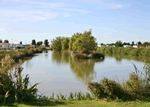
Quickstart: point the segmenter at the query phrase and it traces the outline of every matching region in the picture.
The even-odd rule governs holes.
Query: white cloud
[[[83,13],[87,14],[85,13],[92,13],[92,11],[79,9],[66,8],[61,8],[62,10],[73,11]]]
[[[114,9],[123,8],[123,6],[119,4],[111,3],[109,3],[105,5],[104,8],[109,9]]]
[[[12,10],[0,10],[0,13],[8,16],[15,16],[10,20],[15,21],[30,21],[30,22],[43,20],[52,19],[56,17],[56,16],[60,14],[56,12],[47,11],[43,11],[39,10],[35,11],[26,11]]]

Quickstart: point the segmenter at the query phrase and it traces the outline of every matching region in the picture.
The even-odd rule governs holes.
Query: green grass
[[[5,107],[30,107],[32,106],[37,107],[41,106],[44,107],[149,107],[150,103],[150,102],[140,102],[136,101],[132,102],[134,101],[130,102],[132,101],[128,102],[122,102],[112,101],[108,102],[104,100],[39,100],[41,101],[26,103],[22,103],[18,104],[16,103],[12,104],[8,104],[2,107]]]

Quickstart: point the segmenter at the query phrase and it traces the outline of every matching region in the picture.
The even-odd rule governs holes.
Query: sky
[[[35,39],[37,43],[37,41],[43,41],[46,39],[50,41],[56,37],[60,36],[67,37],[71,37],[75,33],[79,32],[82,33],[91,29],[92,29],[92,35],[95,37],[98,44],[102,43],[106,44],[107,43],[114,43],[119,40],[123,42],[130,42],[134,41],[135,43],[139,41],[144,42],[150,42],[150,4],[150,0],[0,0],[0,39],[4,40],[8,39],[10,43],[18,43],[22,40],[23,44],[31,43],[32,39]]]

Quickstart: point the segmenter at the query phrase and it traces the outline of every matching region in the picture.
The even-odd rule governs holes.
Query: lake
[[[23,69],[24,68],[22,73],[25,74],[29,74],[31,79],[31,84],[33,85],[34,83],[41,82],[38,86],[37,89],[38,87],[39,92],[49,97],[50,95],[51,97],[52,93],[58,94],[61,92],[62,94],[69,95],[70,92],[80,92],[85,93],[90,91],[87,88],[87,83],[90,82],[98,82],[105,77],[118,81],[119,79],[120,83],[123,79],[126,80],[128,79],[128,74],[135,70],[134,69],[133,63],[137,66],[139,70],[143,70],[144,62],[130,58],[131,59],[122,58],[118,58],[115,56],[105,56],[105,60],[99,59],[85,59],[76,60],[71,58],[70,53],[65,52],[51,51],[43,51],[45,52],[36,54],[36,56],[29,60],[24,62],[22,65]]]

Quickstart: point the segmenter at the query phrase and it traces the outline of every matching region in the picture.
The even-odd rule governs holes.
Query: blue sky
[[[147,41],[150,42],[150,12],[150,0],[0,0],[0,38],[3,40],[7,39],[11,42],[18,43],[21,41],[25,44],[26,43],[31,43],[32,39],[34,39],[37,41],[48,39],[49,41],[58,36],[71,37],[74,33],[79,32],[83,32],[86,30],[92,29],[92,34],[97,40],[98,44],[103,43],[112,43],[118,41],[116,40],[120,40],[123,42],[130,42],[134,41],[136,42],[140,41],[143,42]]]

